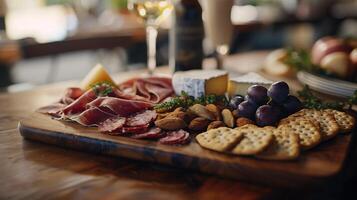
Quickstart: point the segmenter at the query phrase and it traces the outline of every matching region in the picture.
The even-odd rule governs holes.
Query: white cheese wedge
[[[105,69],[101,64],[97,64],[86,76],[82,81],[81,83],[81,87],[83,90],[87,90],[91,88],[91,86],[97,83],[102,82],[106,82],[110,83],[114,85],[115,84],[114,82],[108,73]]]
[[[180,95],[182,91],[186,92],[187,94],[196,98],[205,95],[214,94],[219,95],[223,95],[227,92],[228,78],[228,74],[226,71],[218,70],[189,70],[191,71],[177,72],[173,75],[172,82],[176,95]]]
[[[263,86],[267,88],[273,83],[272,81],[268,80],[256,73],[252,72],[249,73],[238,77],[232,78],[229,80],[228,89],[228,93],[230,97],[231,97],[238,94],[243,96],[246,95],[247,91],[248,88],[253,85],[259,85]]]

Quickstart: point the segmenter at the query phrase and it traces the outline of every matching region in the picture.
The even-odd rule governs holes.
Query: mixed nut
[[[254,124],[254,122],[246,118],[242,117],[237,118],[229,109],[225,108],[221,108],[213,104],[202,105],[200,104],[195,104],[186,109],[180,107],[171,112],[163,113],[158,114],[158,117],[155,123],[156,126],[164,130],[171,130],[188,129],[194,132],[200,132],[220,127],[228,127],[232,128],[242,126],[246,124]]]

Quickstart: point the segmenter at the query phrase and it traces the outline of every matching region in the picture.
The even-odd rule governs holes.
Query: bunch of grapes
[[[289,88],[288,84],[282,81],[280,81],[272,84],[269,89],[259,85],[254,85],[248,88],[247,93],[245,97],[238,95],[234,97],[230,100],[230,107],[235,110],[236,110],[238,117],[243,117],[248,118],[255,121],[258,126],[271,126],[275,125],[281,119],[300,110],[302,108],[302,104],[298,98],[292,95],[289,95]]]

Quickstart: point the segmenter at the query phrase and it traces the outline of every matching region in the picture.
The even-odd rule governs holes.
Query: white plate
[[[348,97],[353,95],[353,94],[357,88],[357,84],[352,82],[344,81],[337,79],[324,77],[315,75],[304,71],[300,71],[297,75],[298,80],[302,83],[307,85],[313,89],[320,92],[333,95],[336,96]]]

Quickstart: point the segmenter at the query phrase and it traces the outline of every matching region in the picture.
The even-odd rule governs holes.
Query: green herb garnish
[[[299,97],[303,100],[302,102],[304,106],[304,107],[308,108],[317,109],[328,109],[328,108],[332,109],[341,110],[345,108],[350,109],[353,105],[357,104],[357,90],[355,91],[353,96],[349,97],[346,102],[340,101],[324,101],[314,95],[310,89],[306,84],[303,89],[304,90],[298,91],[298,93]]]
[[[168,101],[158,104],[153,108],[158,112],[168,112],[173,110],[179,107],[187,108],[195,104],[200,104],[204,105],[211,104],[218,104],[223,106],[227,106],[228,105],[228,101],[226,97],[225,96],[211,95],[202,96],[195,99],[194,97],[188,95],[186,92],[182,91],[180,96],[173,97],[173,98]]]
[[[298,49],[288,48],[287,51],[287,56],[284,60],[284,62],[288,65],[292,67],[298,71],[302,70],[307,71],[314,71],[318,69],[318,67],[314,66],[311,61],[310,55],[307,51],[302,49]]]
[[[107,96],[112,93],[113,93],[113,89],[115,86],[114,84],[108,81],[104,81],[100,82],[93,84],[90,86],[93,90],[95,92],[96,96],[103,97],[103,96]]]

